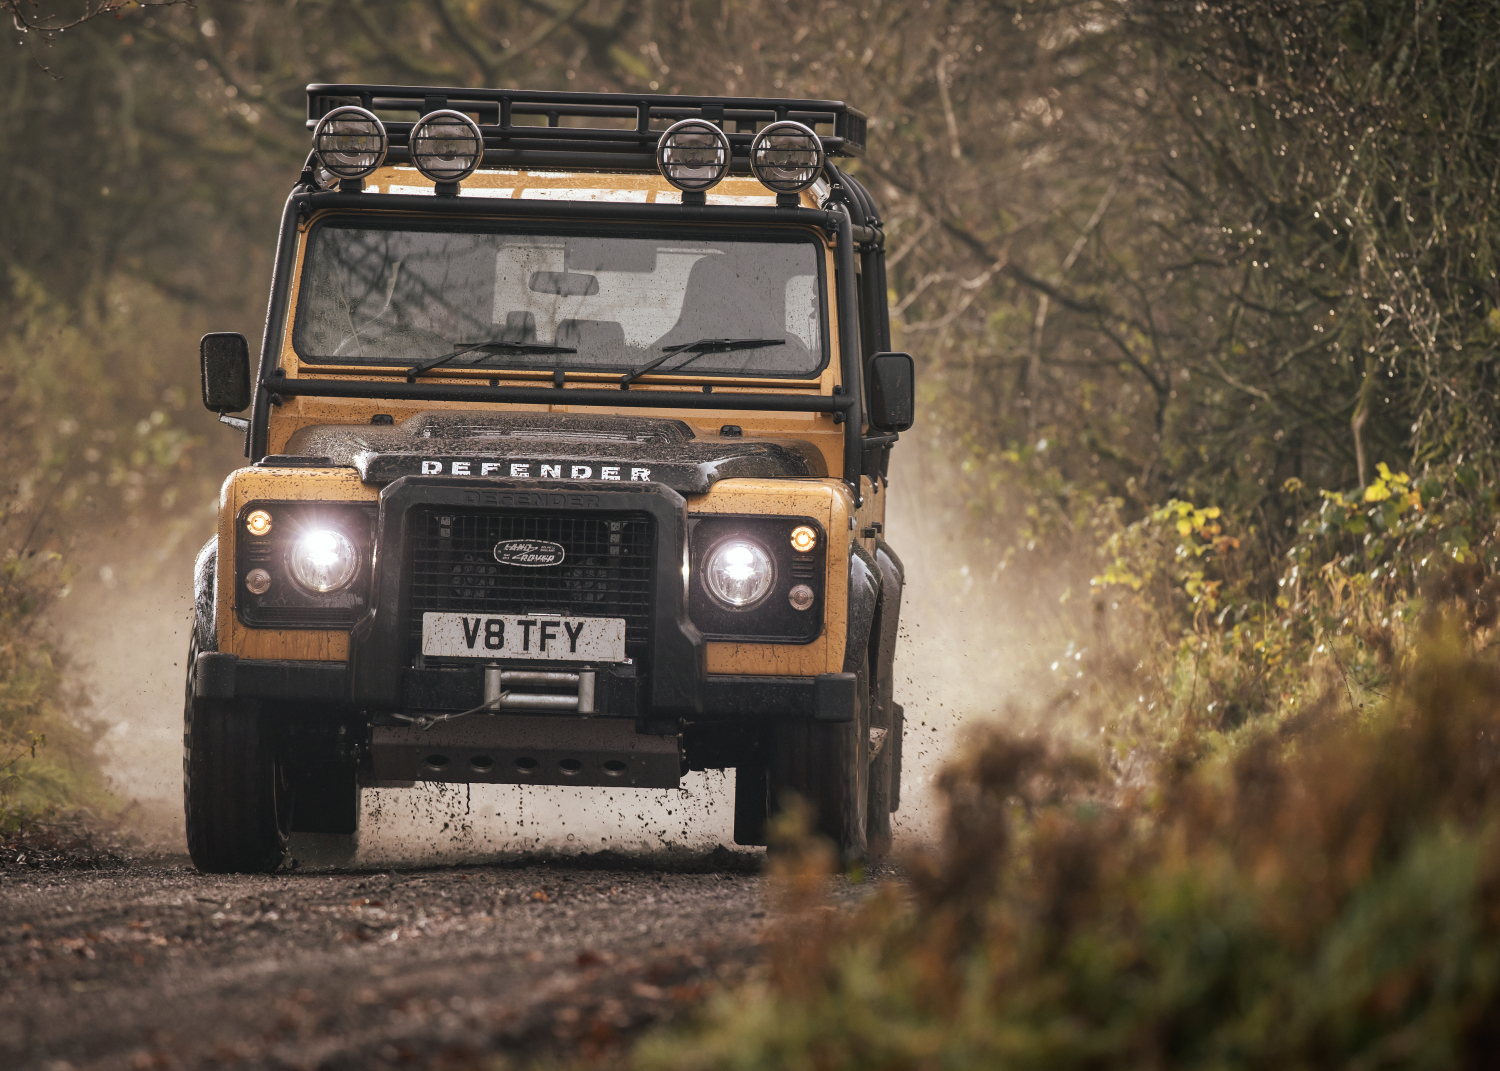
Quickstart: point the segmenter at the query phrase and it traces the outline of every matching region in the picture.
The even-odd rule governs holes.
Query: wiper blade
[[[707,353],[716,353],[786,344],[784,339],[760,339],[706,338],[688,344],[665,347],[661,355],[644,365],[629,372],[621,378],[621,389],[628,389],[631,382],[655,368],[673,356],[683,353],[690,354],[688,361]]]
[[[408,382],[414,381],[416,376],[465,354],[477,351],[504,353],[572,354],[577,352],[576,348],[545,344],[493,340],[465,345],[461,348],[446,354],[420,362],[407,370],[406,377]]]

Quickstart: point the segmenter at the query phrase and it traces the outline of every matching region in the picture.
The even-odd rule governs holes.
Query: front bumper
[[[342,715],[364,709],[351,700],[349,665],[338,662],[242,659],[231,653],[205,652],[198,655],[194,671],[194,694],[201,699],[250,699],[279,704],[309,704]],[[700,685],[701,708],[687,720],[751,720],[765,718],[807,718],[835,722],[852,720],[858,698],[854,673],[829,673],[810,677],[704,675]],[[447,692],[429,695],[421,706],[466,709],[478,705],[482,696],[482,675],[478,668],[468,673],[455,670],[431,671],[423,675]],[[660,717],[650,710],[611,710],[608,692],[601,697],[601,712]]]

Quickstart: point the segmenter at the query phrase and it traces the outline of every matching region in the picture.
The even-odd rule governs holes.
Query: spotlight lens
[[[342,533],[334,529],[315,529],[302,534],[292,547],[288,562],[294,579],[304,588],[314,593],[325,594],[341,589],[352,581],[358,569],[358,557],[353,543]]]
[[[705,581],[710,594],[730,608],[748,607],[762,600],[770,590],[775,575],[770,557],[758,544],[743,540],[730,540],[721,544],[711,552],[705,566]]]
[[[782,121],[771,124],[760,131],[752,143],[750,157],[752,172],[764,186],[779,193],[795,193],[810,187],[822,173],[825,156],[821,140],[809,127],[793,121]]]
[[[793,529],[790,539],[793,550],[799,553],[807,553],[813,550],[817,542],[817,532],[810,526],[802,525]]]
[[[247,572],[245,579],[245,587],[253,594],[262,595],[269,589],[271,582],[271,577],[267,569],[257,568]]]
[[[795,610],[805,611],[811,608],[815,600],[815,596],[811,587],[805,584],[798,584],[791,588],[788,594],[790,604]]]
[[[347,106],[330,111],[318,124],[313,135],[313,147],[323,168],[338,179],[359,179],[376,170],[384,161],[388,146],[388,137],[382,122],[369,111],[359,107]]]
[[[657,150],[658,167],[669,183],[685,192],[703,192],[718,184],[729,171],[731,150],[727,136],[713,124],[703,120],[690,119],[674,124],[661,134]]]
[[[475,171],[483,160],[484,145],[482,135],[477,125],[463,113],[450,110],[430,112],[413,126],[409,139],[409,147],[414,164],[423,175],[435,182],[449,183],[462,181]]]
[[[246,529],[253,536],[264,536],[271,530],[273,521],[270,513],[264,510],[254,510],[246,516]]]

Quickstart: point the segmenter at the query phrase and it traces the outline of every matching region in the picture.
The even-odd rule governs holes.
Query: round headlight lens
[[[293,577],[299,585],[311,592],[322,594],[334,592],[348,585],[357,573],[359,563],[356,549],[352,541],[341,532],[331,528],[311,530],[301,535],[292,546],[288,563]]]
[[[720,544],[710,552],[704,568],[705,582],[710,593],[719,601],[732,608],[748,607],[762,600],[771,589],[774,578],[774,569],[769,555],[761,546],[746,540],[734,539]]]
[[[388,136],[383,124],[374,114],[360,107],[346,106],[332,110],[318,123],[313,136],[313,147],[323,168],[338,179],[359,180],[374,171],[384,162],[389,143]]]
[[[716,125],[703,120],[687,119],[672,125],[661,134],[656,153],[659,169],[669,183],[685,192],[703,192],[718,184],[729,171],[732,150],[727,137]]]
[[[412,127],[408,143],[413,163],[422,175],[435,182],[456,184],[471,175],[482,163],[484,150],[483,137],[477,125],[463,113],[450,110],[439,110],[426,114]]]
[[[825,156],[821,140],[812,130],[803,124],[788,120],[770,124],[758,133],[752,143],[750,154],[751,170],[762,185],[779,193],[797,193],[812,186],[822,173]]]

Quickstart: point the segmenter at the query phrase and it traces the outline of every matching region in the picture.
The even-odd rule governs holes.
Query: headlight
[[[717,546],[708,556],[704,570],[705,583],[710,593],[724,605],[737,609],[751,606],[763,599],[770,590],[774,579],[774,571],[769,554],[758,544],[742,539],[731,539]]]
[[[812,186],[822,173],[825,156],[822,143],[814,131],[802,124],[788,120],[770,124],[758,133],[752,143],[750,154],[751,170],[762,185],[779,193],[797,193]]]
[[[375,171],[384,161],[388,146],[388,136],[383,124],[374,114],[360,107],[346,106],[332,110],[318,123],[313,136],[313,147],[322,166],[337,179],[358,180]]]
[[[420,173],[436,183],[458,183],[473,173],[483,160],[484,146],[482,135],[477,125],[463,113],[450,110],[441,110],[427,113],[411,129],[408,144],[413,163]]]
[[[727,136],[716,126],[704,120],[686,119],[672,125],[660,135],[656,155],[659,169],[668,182],[680,190],[692,193],[704,192],[718,184],[729,171],[731,156],[731,148]]]
[[[308,591],[321,594],[331,593],[348,585],[357,573],[359,564],[356,548],[350,539],[334,528],[312,529],[298,537],[289,554],[288,564],[296,582]]]

